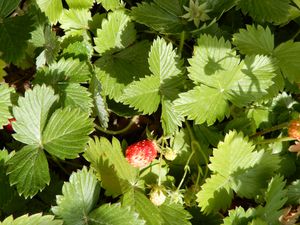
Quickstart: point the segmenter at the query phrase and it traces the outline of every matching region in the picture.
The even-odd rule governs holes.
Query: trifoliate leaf
[[[4,82],[3,81],[3,77],[6,76],[6,71],[3,69],[5,68],[7,64],[2,60],[0,58],[0,83]]]
[[[189,91],[179,95],[179,98],[174,101],[174,106],[175,110],[183,116],[187,116],[191,120],[195,120],[196,124],[201,124],[205,122],[211,125],[217,120],[222,121],[226,115],[227,118],[230,112],[228,103],[224,98],[224,94],[219,90],[202,85],[196,87]]]
[[[244,0],[238,2],[238,5],[242,10],[245,14],[249,14],[252,18],[260,22],[273,22],[278,24],[286,22],[288,20],[289,12],[289,0],[263,0],[265,1],[257,0]]]
[[[102,6],[108,11],[109,10],[114,10],[122,7],[124,5],[119,1],[121,0],[95,0],[99,3],[103,5]]]
[[[92,168],[96,171],[98,176],[102,182],[102,187],[106,189],[106,194],[109,195],[117,196],[127,191],[127,189],[136,183],[137,170],[128,163],[123,155],[121,147],[119,141],[116,139],[114,137],[111,144],[106,138],[102,137],[99,140],[96,136],[94,140],[90,139],[88,147],[85,152],[85,157],[91,164]]]
[[[56,110],[51,116],[44,130],[43,135],[42,143],[47,152],[56,156],[62,159],[69,158],[74,158],[78,157],[78,153],[83,152],[86,145],[89,139],[89,135],[93,130],[93,123],[89,117],[89,113],[83,112],[79,108],[72,109],[74,108],[66,107],[68,108],[60,109]]]
[[[155,39],[151,47],[149,54],[148,63],[149,61],[149,68],[153,75],[156,76],[160,77],[161,84],[163,84],[165,79],[169,79],[174,76],[178,76],[181,72],[181,71],[178,64],[178,59],[175,51],[174,51],[171,43],[167,44],[165,40],[160,38],[156,38],[158,39]]]
[[[178,112],[174,110],[174,105],[170,100],[163,98],[161,102],[162,106],[161,121],[162,127],[164,131],[164,134],[171,134],[178,130],[178,127],[180,127],[184,118]]]
[[[44,12],[49,19],[52,24],[55,24],[59,19],[62,13],[63,9],[62,1],[60,0],[37,0],[37,3],[40,8],[42,12]]]
[[[7,125],[9,123],[8,119],[11,118],[12,118],[11,112],[10,111],[12,106],[11,97],[12,92],[13,94],[14,89],[7,86],[9,85],[5,84],[1,84],[0,87],[0,127],[1,129],[3,125]]]
[[[93,101],[91,97],[91,94],[86,87],[81,86],[80,84],[74,83],[68,83],[70,84],[65,84],[57,85],[56,87],[56,91],[60,96],[60,100],[61,104],[63,107],[72,106],[79,108],[84,112],[86,112],[91,113],[93,104]]]
[[[284,190],[285,182],[284,180],[283,182],[283,177],[277,175],[272,178],[272,179],[269,184],[268,188],[265,194],[265,199],[266,203],[264,207],[259,206],[256,210],[255,214],[260,217],[269,224],[273,225],[278,224],[279,217],[282,215],[282,210],[280,210],[283,206],[287,200],[286,194],[286,190]]]
[[[6,17],[15,10],[21,1],[22,0],[14,0],[8,1],[4,0],[0,0],[0,18],[4,18]]]
[[[74,9],[72,8],[68,10],[64,9],[61,17],[59,20],[59,21],[61,24],[61,28],[63,28],[65,30],[79,29],[83,29],[84,30],[89,28],[88,26],[88,22],[92,20],[91,13],[86,9]]]
[[[300,204],[300,180],[297,180],[293,182],[289,185],[288,184],[286,191],[287,189],[287,194],[288,200],[287,200],[289,204],[293,204],[295,205]]]
[[[179,33],[186,29],[186,23],[182,20],[181,16],[184,14],[182,4],[181,6],[181,1],[177,0],[171,2],[167,0],[155,0],[151,3],[144,2],[141,4],[138,3],[137,6],[132,8],[132,15],[134,19],[139,23],[143,24],[155,30],[165,34],[170,33]]]
[[[86,224],[86,221],[90,212],[91,212],[98,200],[100,191],[100,186],[96,177],[92,173],[88,171],[86,167],[83,167],[83,169],[79,171],[72,173],[69,179],[69,182],[65,182],[62,188],[62,195],[56,195],[56,201],[57,205],[51,208],[52,212],[58,217],[63,219],[65,225],[82,225]]]
[[[137,80],[142,77],[146,75],[150,74],[147,61],[148,53],[151,44],[147,41],[143,41],[135,44],[125,49],[118,53],[111,55],[105,55],[95,62],[95,65],[101,69],[97,71],[97,76],[102,84],[103,92],[106,95],[111,99],[113,99],[118,102],[120,97],[122,94],[125,87],[134,80]]]
[[[45,188],[45,186],[49,184],[50,178],[48,164],[45,153],[43,151],[38,145],[27,145],[17,152],[7,163],[9,165],[7,172],[9,175],[10,185],[16,185],[18,193],[26,198],[28,197],[32,197],[39,191]]]
[[[220,209],[224,209],[230,205],[233,194],[232,189],[241,197],[253,198],[259,194],[259,192],[265,185],[267,180],[271,177],[278,167],[279,162],[272,155],[264,153],[264,151],[254,151],[255,146],[245,138],[242,133],[238,133],[235,131],[230,131],[225,137],[224,141],[219,143],[217,149],[214,149],[212,158],[210,157],[211,164],[209,164],[209,168],[213,171],[213,175],[207,181],[197,195],[198,199],[197,200],[203,211],[208,213],[212,211],[217,211]],[[220,205],[220,202],[224,202],[223,197],[226,197],[226,201]]]
[[[159,91],[160,83],[160,77],[156,76],[146,76],[146,77],[139,80],[140,81],[135,81],[133,82],[124,89],[124,93],[121,98],[121,102],[122,102],[129,105],[135,109],[140,111],[144,114],[151,114],[155,112],[157,110],[160,103],[160,95]]]
[[[88,9],[92,7],[93,5],[94,0],[66,0],[67,3],[70,8],[74,8],[81,9],[85,8]]]
[[[2,23],[0,23],[0,52],[2,52],[2,58],[8,63],[12,63],[10,62],[16,63],[20,61],[24,57],[27,46],[27,42],[30,38],[30,32],[33,31],[33,26],[34,22],[31,16],[27,14],[21,16],[17,16],[4,19]]]
[[[1,221],[1,225],[20,225],[24,224],[29,225],[38,225],[36,224],[43,225],[62,225],[63,223],[63,221],[54,219],[54,216],[50,215],[41,216],[43,215],[39,213],[40,214],[36,214],[30,215],[31,216],[25,215],[21,216],[14,219],[13,216],[10,216],[6,218],[2,223]]]
[[[13,107],[13,114],[17,121],[13,124],[13,128],[17,134],[12,135],[15,139],[26,144],[33,145],[37,145],[42,146],[42,133],[45,127],[46,122],[48,118],[48,114],[50,109],[54,103],[58,100],[58,96],[54,94],[53,89],[44,85],[42,86],[36,86],[33,90],[29,90],[25,92],[25,96],[19,98],[18,102],[18,106]]]
[[[122,206],[126,206],[131,208],[131,210],[133,210],[138,213],[141,219],[145,220],[146,224],[149,225],[160,225],[165,224],[160,211],[144,194],[137,190],[133,189],[130,190],[123,195],[121,200]]]
[[[201,211],[202,211],[207,214],[222,209],[226,209],[230,206],[232,198],[233,198],[233,191],[231,190],[229,180],[222,176],[218,174],[214,175],[212,175],[211,178],[207,178],[205,184],[202,185],[202,190],[197,193],[197,202],[199,203],[199,207],[201,207]]]
[[[136,32],[129,16],[127,16],[124,11],[118,10],[108,14],[108,18],[103,20],[102,23],[101,29],[97,29],[97,36],[94,40],[95,44],[95,50],[102,55],[107,52],[112,53],[118,51],[127,47],[135,41],[136,37]]]
[[[268,94],[268,89],[273,85],[273,80],[277,75],[276,71],[277,67],[274,61],[270,58],[266,56],[254,56],[246,57],[244,61],[240,65],[241,68],[227,72],[218,74],[219,77],[220,75],[219,84],[214,85],[217,87],[219,86],[223,89],[228,90],[225,94],[227,98],[237,106],[242,106],[248,103],[253,101],[260,100],[263,96]]]
[[[229,41],[226,41],[222,38],[218,40],[216,37],[212,37],[208,35],[202,35],[197,41],[197,45],[194,49],[194,53],[193,57],[189,61],[191,66],[187,68],[189,73],[188,75],[191,80],[198,84],[202,83],[208,85],[216,82],[217,81],[210,76],[220,71],[229,71],[236,67],[239,64],[240,60],[236,55],[235,51],[231,49],[231,45]]]
[[[161,216],[163,217],[165,225],[191,225],[191,223],[189,221],[192,217],[189,212],[185,210],[183,206],[181,204],[169,203],[165,203],[159,207],[159,209],[161,212]]]
[[[117,203],[115,204],[105,204],[96,209],[89,214],[89,220],[91,223],[91,225],[105,224],[122,225],[126,224],[131,225],[144,225],[145,221],[138,218],[138,214],[130,210],[130,207],[121,207],[121,204]]]
[[[278,60],[278,65],[280,68],[283,74],[290,82],[299,81],[300,75],[299,76],[300,64],[300,56],[299,58],[300,50],[300,42],[287,41],[287,42],[282,43],[277,47],[275,48],[274,53],[275,58]]]
[[[233,35],[233,42],[243,54],[252,55],[268,55],[272,54],[272,52],[274,48],[274,36],[271,32],[269,28],[270,27],[263,28],[262,26],[258,25],[257,27],[253,25],[252,26],[248,25],[247,24],[246,29],[241,29],[238,31],[240,32]]]
[[[93,74],[90,84],[89,89],[92,94],[93,103],[94,107],[93,109],[97,116],[100,123],[101,127],[107,128],[108,127],[109,117],[109,112],[108,114],[106,103],[103,97],[101,96],[102,86],[95,74]]]

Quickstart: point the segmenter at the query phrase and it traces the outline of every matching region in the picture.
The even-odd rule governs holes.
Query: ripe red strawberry
[[[126,158],[129,163],[135,167],[142,168],[143,168],[147,166],[155,159],[157,155],[158,147],[156,143],[154,141],[150,140],[143,140],[129,146],[126,150]]]
[[[9,123],[3,127],[5,128],[7,132],[12,133],[14,132],[12,125],[12,121],[13,122],[17,120],[15,118],[12,118],[8,119]]]
[[[288,133],[289,137],[299,140],[300,140],[300,120],[292,120],[289,125],[288,129]]]

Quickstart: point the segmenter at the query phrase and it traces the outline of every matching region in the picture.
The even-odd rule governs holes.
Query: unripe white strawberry
[[[150,200],[154,205],[159,206],[163,204],[165,202],[166,198],[165,192],[163,187],[159,186],[154,186],[156,187],[153,187],[149,195],[150,195]]]
[[[172,161],[177,157],[177,152],[169,148],[167,148],[164,153],[164,156],[167,160]]]

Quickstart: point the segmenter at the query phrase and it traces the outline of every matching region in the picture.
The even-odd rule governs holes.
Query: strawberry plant
[[[283,225],[300,224],[300,28],[300,0],[294,0],[88,0],[0,0],[0,220],[0,224],[64,224],[69,225],[110,224],[184,225],[195,224],[229,225],[236,224]]]

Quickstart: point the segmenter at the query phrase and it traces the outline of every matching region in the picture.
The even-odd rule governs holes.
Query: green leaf
[[[202,187],[202,189],[197,193],[198,198],[197,200],[203,211],[207,213],[221,209],[226,209],[230,204],[233,197],[233,193],[232,189],[241,197],[253,198],[258,195],[261,189],[264,188],[264,185],[278,167],[279,161],[274,157],[268,153],[264,153],[264,151],[254,151],[255,146],[244,137],[242,133],[238,133],[235,131],[230,131],[225,137],[224,141],[218,144],[218,148],[213,150],[213,155],[210,159],[211,163],[207,166],[212,170],[213,174]],[[223,202],[221,206],[219,202]]]
[[[126,192],[132,185],[136,183],[137,169],[133,167],[128,163],[123,154],[119,141],[114,137],[111,144],[106,138],[102,137],[99,140],[96,136],[94,140],[90,139],[88,146],[85,152],[84,156],[91,164],[92,168],[96,171],[98,176],[102,182],[102,187],[106,189],[106,195],[112,195],[115,197],[121,194]]]
[[[0,52],[4,53],[0,56],[8,63],[15,63],[20,61],[24,57],[27,46],[27,42],[30,38],[30,32],[33,31],[33,26],[34,22],[31,16],[27,14],[21,16],[17,16],[4,19],[2,23],[0,23]]]
[[[147,41],[143,41],[132,45],[118,53],[111,55],[105,55],[95,62],[96,66],[100,68],[97,72],[97,76],[102,84],[103,92],[106,95],[111,99],[113,99],[118,102],[120,97],[122,94],[125,87],[134,80],[137,80],[142,77],[146,75],[150,74],[147,61],[148,53],[151,44]]]
[[[115,204],[105,204],[96,209],[89,214],[89,220],[91,223],[91,225],[96,224],[94,225],[101,224],[108,224],[119,225],[123,225],[124,223],[130,225],[142,225],[146,222],[138,218],[138,214],[131,211],[129,207],[125,208],[120,206],[122,205],[118,203]]]
[[[108,52],[112,53],[118,51],[127,47],[135,41],[136,37],[136,32],[133,24],[130,19],[130,17],[126,15],[124,11],[118,10],[108,14],[108,18],[103,20],[101,29],[97,29],[97,36],[94,40],[95,44],[95,50],[102,55]]]
[[[210,76],[220,71],[229,71],[236,67],[239,64],[240,60],[236,55],[235,51],[231,49],[231,45],[229,41],[225,41],[223,37],[218,40],[216,37],[214,37],[207,35],[202,35],[197,41],[197,46],[194,47],[194,53],[193,58],[189,59],[190,67],[188,67],[189,77],[193,81],[198,84],[202,83],[208,85],[215,84],[215,79]]]
[[[70,8],[75,8],[82,9],[84,8],[88,9],[92,7],[93,5],[94,0],[66,0],[67,3]]]
[[[57,86],[56,89],[57,92],[60,96],[60,101],[62,106],[65,107],[71,106],[79,108],[84,112],[91,113],[91,109],[93,105],[92,101],[91,94],[86,87],[81,86],[80,84],[74,83],[70,83],[68,84],[62,84]]]
[[[34,82],[40,84],[45,83],[54,87],[58,84],[65,84],[69,82],[76,83],[83,83],[90,79],[91,72],[89,66],[86,62],[82,62],[77,59],[70,58],[66,59],[62,58],[59,61],[52,64],[49,67],[39,71],[36,76]]]
[[[269,184],[268,188],[264,196],[266,201],[266,203],[264,207],[258,207],[256,210],[256,215],[261,217],[263,220],[267,222],[267,224],[278,224],[279,217],[283,214],[281,209],[287,200],[286,194],[286,190],[284,190],[285,182],[284,180],[283,182],[283,177],[277,175],[272,178],[272,179]]]
[[[0,0],[0,18],[4,18],[6,17],[15,10],[21,1],[22,0],[13,0],[9,1],[5,0]]]
[[[52,24],[54,24],[58,21],[61,16],[63,9],[62,1],[60,0],[38,0],[36,1],[42,12],[44,12],[49,19]]]
[[[43,133],[43,137],[42,141],[43,145],[47,152],[56,156],[62,159],[69,158],[74,158],[78,157],[78,154],[84,151],[85,146],[89,139],[89,135],[93,130],[93,123],[91,119],[89,119],[89,114],[81,111],[79,108],[73,109],[68,107],[63,109],[59,109],[54,112],[48,122]]]
[[[143,2],[142,4],[138,3],[137,6],[132,8],[132,15],[134,19],[139,23],[143,24],[159,32],[164,34],[173,33],[179,33],[186,29],[186,25],[184,21],[183,21],[181,17],[184,13],[182,12],[183,10],[181,3],[181,1],[177,0],[171,2],[167,0],[154,0],[154,3],[149,3]]]
[[[10,185],[16,185],[18,193],[26,198],[28,197],[32,197],[39,191],[43,190],[47,184],[49,186],[50,178],[48,164],[45,153],[43,151],[39,146],[33,145],[27,145],[19,151],[7,162],[8,166],[7,172],[9,175]]]
[[[223,221],[222,225],[232,225],[249,224],[253,217],[253,210],[250,209],[246,211],[240,206],[238,207],[237,207],[233,210],[229,210],[229,215],[223,219]]]
[[[75,29],[88,29],[88,22],[92,20],[91,13],[86,9],[74,9],[72,8],[68,10],[65,9],[63,10],[61,18],[60,17],[59,21],[61,24],[61,29],[62,27],[65,31]]]
[[[230,131],[225,137],[224,141],[218,143],[218,148],[213,151],[213,155],[214,156],[210,157],[211,164],[209,164],[209,167],[212,171],[221,175],[224,177],[228,177],[232,174],[239,169],[245,169],[253,166],[256,161],[255,155],[253,151],[255,147],[252,143],[248,142],[247,138],[244,138],[242,133],[237,133],[234,131]]]
[[[288,184],[286,191],[287,189],[287,194],[288,200],[287,200],[289,204],[293,204],[295,205],[300,204],[300,180],[296,180],[293,182],[289,185]]]
[[[275,58],[278,60],[278,64],[283,74],[290,82],[294,82],[299,81],[300,60],[299,53],[300,55],[300,42],[287,41],[282,43],[277,47],[275,48],[274,53]]]
[[[205,184],[202,185],[202,189],[197,194],[197,202],[199,203],[199,207],[201,207],[201,211],[202,211],[207,214],[221,209],[225,210],[226,209],[230,206],[232,198],[233,198],[233,192],[230,187],[229,180],[225,177],[222,176],[218,174],[214,175],[213,175],[209,178],[207,178]]]
[[[201,85],[203,86],[197,86],[191,90],[187,92],[180,94],[178,99],[174,100],[174,106],[175,110],[183,116],[187,116],[188,119],[195,120],[195,124],[201,124],[205,122],[209,125],[211,125],[218,119],[219,121],[223,120],[225,116],[228,117],[230,112],[229,107],[227,102],[224,98],[224,94],[219,90]]]
[[[280,159],[278,155],[275,155],[263,150],[262,150],[255,154],[252,155],[252,161],[255,161],[255,165],[249,168],[241,170],[237,170],[236,172],[232,174],[232,187],[235,191],[240,197],[253,198],[260,194],[261,194],[261,190],[267,187],[267,182],[274,173],[276,171],[278,171],[280,163]]]
[[[182,124],[183,119],[184,120],[183,116],[182,116],[174,109],[174,105],[170,100],[163,98],[161,102],[162,104],[161,122],[163,130],[165,135],[171,134],[178,130],[178,126],[179,128]]]
[[[157,110],[160,103],[160,96],[159,92],[160,82],[160,78],[157,76],[146,76],[146,77],[139,80],[140,81],[135,81],[133,82],[124,89],[124,92],[121,98],[121,102],[122,102],[129,105],[135,109],[140,111],[144,114],[151,114],[155,112]]]
[[[233,103],[238,106],[243,106],[251,102],[259,100],[264,96],[268,94],[268,90],[273,84],[273,79],[277,76],[276,72],[277,68],[273,60],[266,56],[258,56],[254,56],[246,57],[244,61],[234,70],[218,74],[220,78],[219,83],[215,82],[217,84],[214,86],[219,86],[220,88],[225,90],[225,96]]]
[[[92,56],[93,52],[93,48],[91,44],[86,40],[82,40],[80,41],[75,41],[69,44],[68,45],[63,51],[63,57],[66,58],[77,58],[81,61],[89,60]]]
[[[46,26],[44,30],[43,29],[42,37],[38,38],[42,40],[35,40],[35,41],[38,46],[39,47],[43,47],[44,49],[36,59],[36,64],[38,68],[46,64],[50,64],[53,63],[60,49],[59,41],[58,40],[55,34],[51,29],[49,26]]]
[[[164,220],[164,224],[167,225],[191,225],[191,223],[189,221],[192,217],[188,211],[186,211],[182,205],[173,203],[172,204],[168,203],[165,203],[159,207],[159,209],[161,213],[161,215]]]
[[[92,210],[96,204],[98,200],[100,191],[100,186],[96,177],[92,173],[88,171],[86,167],[83,167],[83,169],[72,173],[69,179],[69,182],[65,182],[62,188],[62,195],[56,196],[56,200],[57,206],[52,207],[51,209],[54,214],[63,220],[66,225],[85,225],[89,214]]]
[[[108,114],[106,103],[104,99],[101,95],[102,87],[100,82],[96,76],[97,75],[93,74],[90,84],[89,88],[92,95],[94,106],[94,111],[95,111],[100,123],[101,127],[107,128],[108,127],[109,117],[109,112]]]
[[[36,214],[34,214],[30,216],[26,215],[28,214],[18,217],[15,220],[12,215],[8,217],[0,224],[3,225],[20,225],[24,224],[29,225],[38,225],[36,224],[45,225],[62,225],[63,223],[63,221],[54,219],[54,216],[50,215],[41,216],[43,215],[40,213]]]
[[[165,40],[158,37],[159,38],[155,39],[151,47],[151,51],[149,52],[149,56],[148,60],[149,64],[149,68],[153,75],[156,76],[160,77],[160,81],[162,85],[163,84],[165,80],[166,80],[174,76],[177,76],[181,74],[181,71],[178,64],[178,58],[175,51],[174,52],[173,47],[171,43],[167,44]]]
[[[18,101],[18,106],[13,107],[13,114],[17,121],[13,125],[13,129],[17,132],[13,136],[15,139],[26,144],[33,145],[37,145],[42,146],[42,133],[44,129],[46,122],[48,118],[48,114],[50,109],[57,100],[58,96],[54,95],[54,92],[52,88],[44,86],[35,86],[32,91],[31,89],[25,92],[25,97],[20,97]]]
[[[259,25],[257,27],[253,25],[252,26],[248,25],[247,24],[246,29],[241,29],[238,31],[240,32],[233,35],[233,42],[243,54],[252,55],[260,54],[261,55],[268,55],[272,54],[274,47],[274,36],[271,32],[268,26],[266,29]]]
[[[278,24],[286,22],[288,18],[289,14],[289,0],[263,0],[265,1],[257,0],[244,0],[238,2],[238,5],[242,10],[245,14],[249,14],[252,18],[260,22],[273,22]]]
[[[11,112],[10,111],[12,106],[11,97],[11,96],[14,91],[14,89],[9,87],[7,84],[1,84],[0,87],[0,127],[4,126],[2,125],[7,125],[9,121],[7,120],[10,118],[12,118]]]
[[[131,190],[125,193],[122,197],[121,202],[122,202],[122,206],[127,206],[131,208],[133,210],[138,213],[142,220],[143,219],[144,219],[147,225],[160,225],[165,224],[160,211],[144,194],[137,190],[133,189],[131,189]]]
[[[114,10],[123,6],[123,4],[119,1],[121,0],[96,0],[97,2],[102,4],[102,5],[107,11],[112,10]]]

